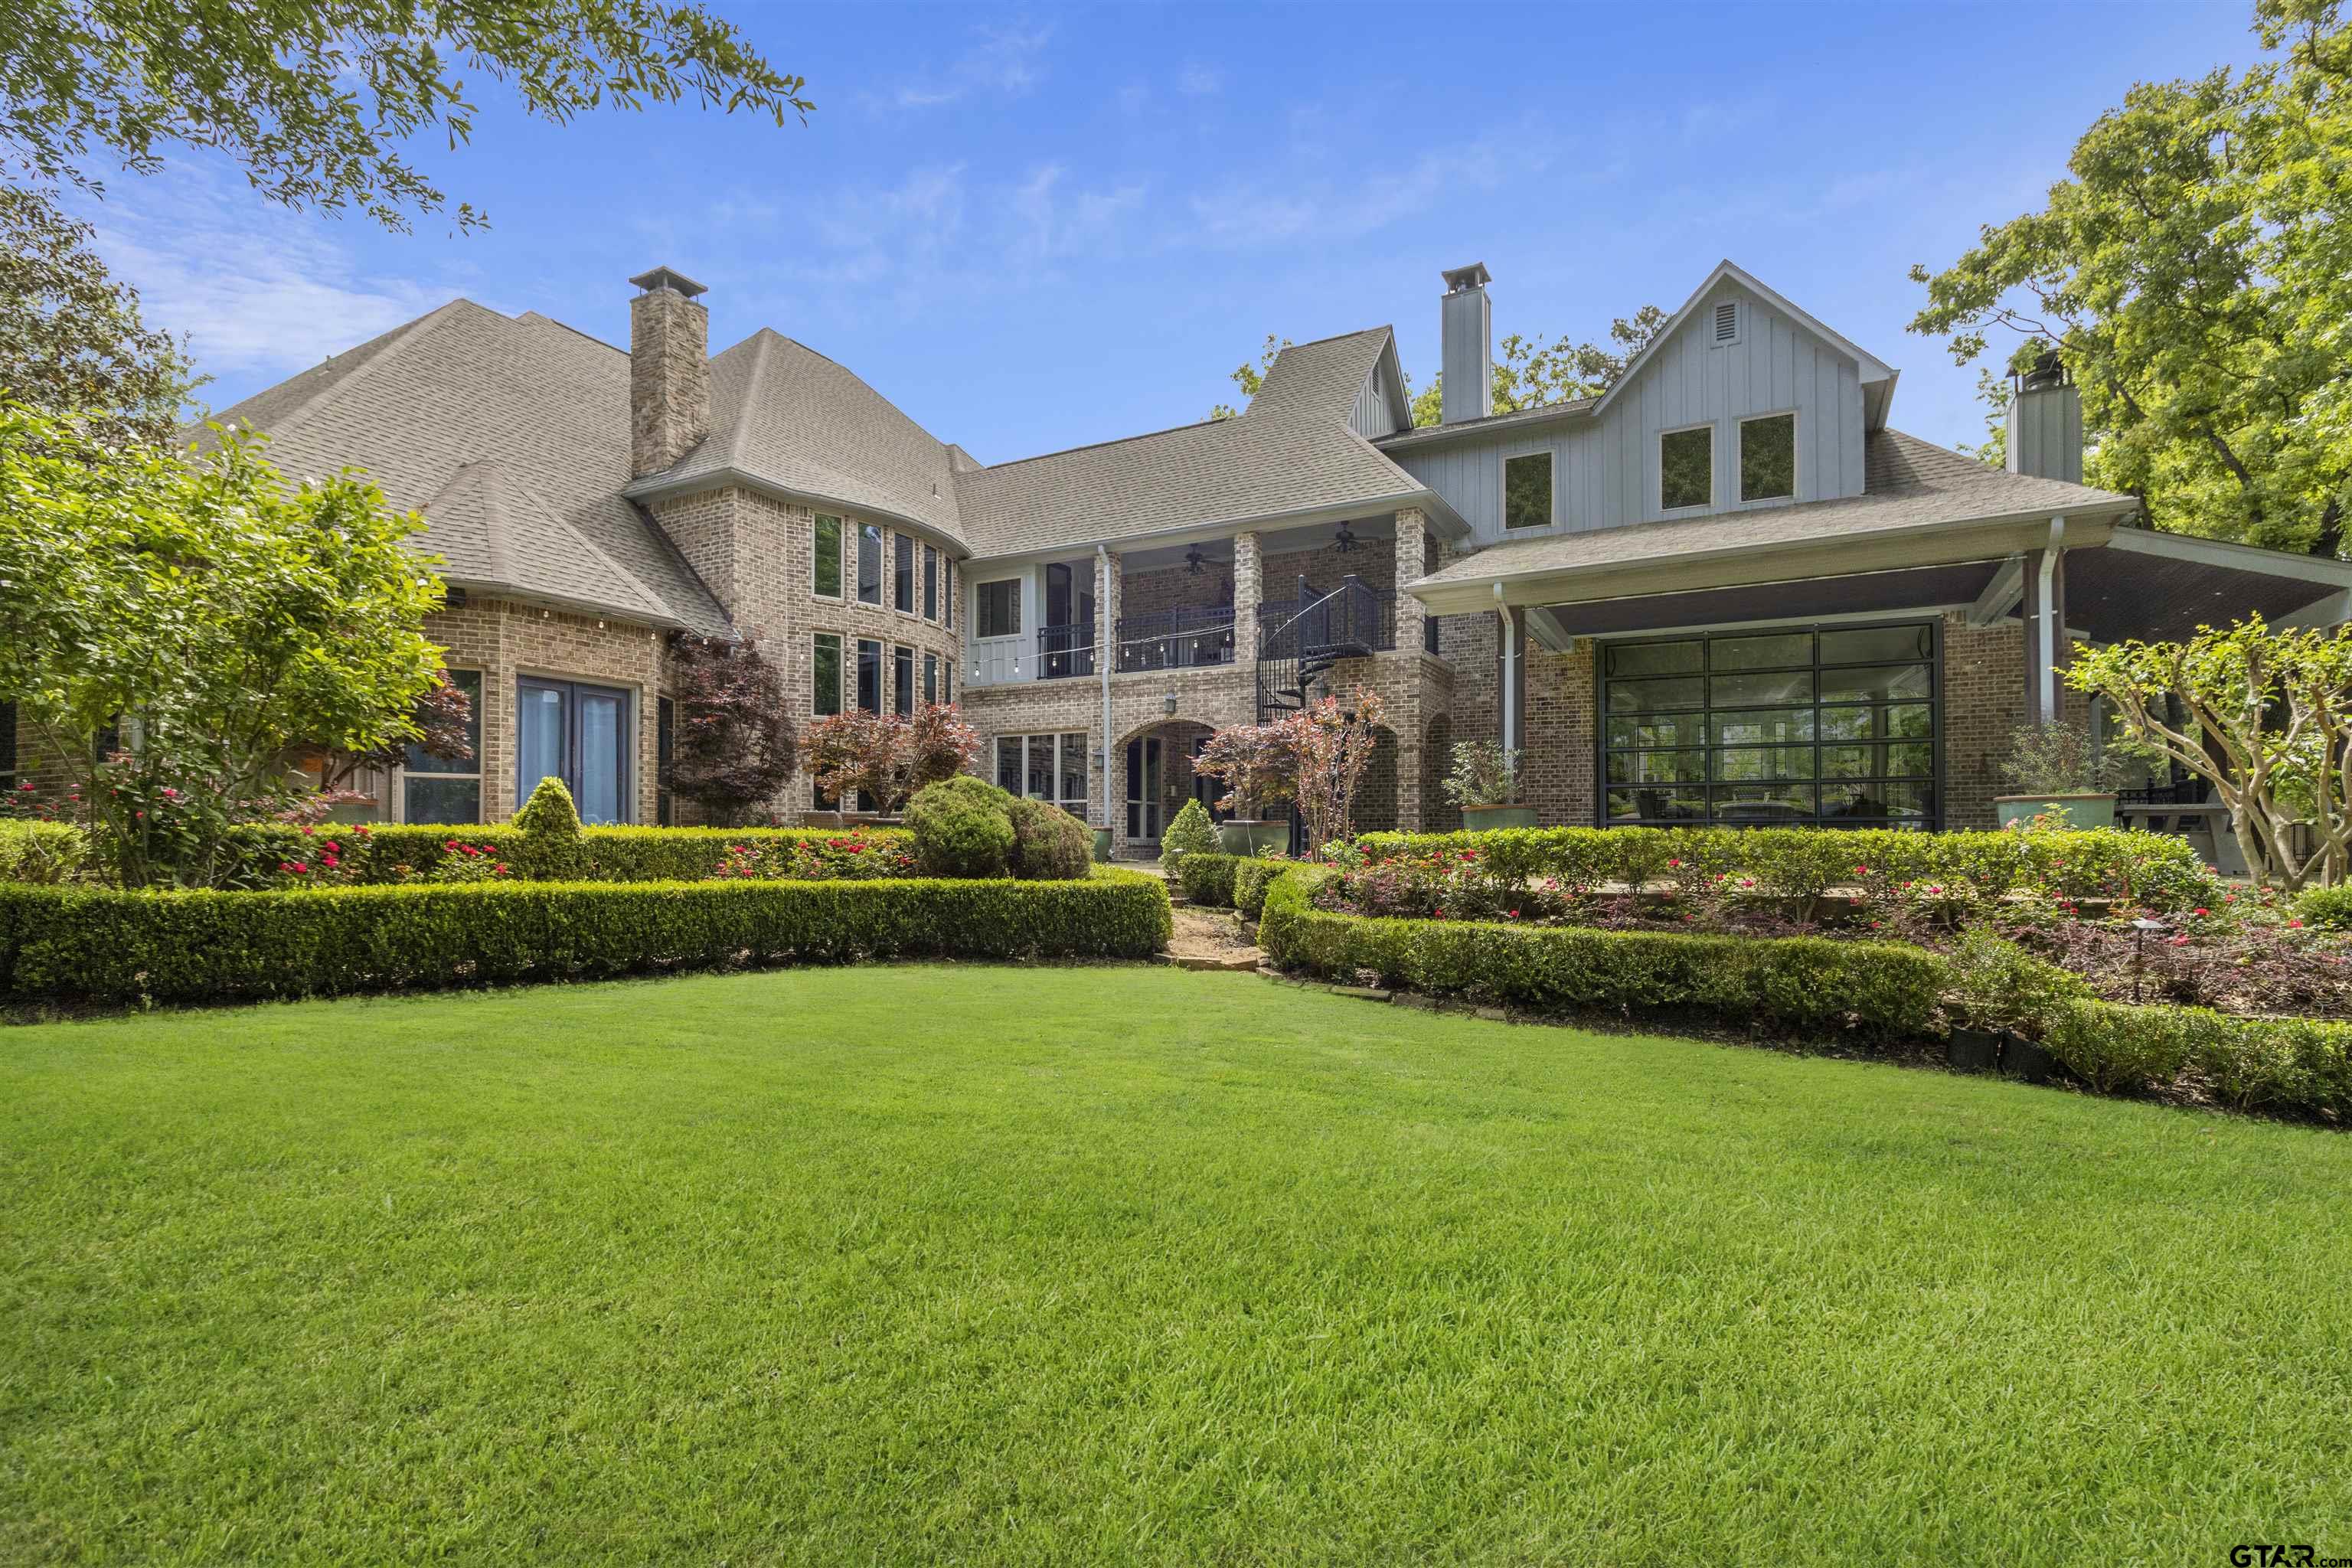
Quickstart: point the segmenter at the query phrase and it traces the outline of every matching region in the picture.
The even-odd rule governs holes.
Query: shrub
[[[1145,958],[1160,951],[1171,931],[1166,892],[1155,878],[1105,867],[1083,880],[1023,883],[1007,879],[633,884],[493,883],[470,886],[364,887],[295,892],[138,892],[21,887],[0,888],[0,996],[97,1002],[206,1002],[608,977],[632,973],[907,958]]]
[[[2047,1034],[2064,1005],[2086,997],[2088,989],[2079,978],[2027,952],[2022,947],[1979,928],[1967,931],[1947,961],[1946,999],[1972,1027],[1993,1031],[2010,1029],[2037,1039]]]
[[[2352,885],[2340,885],[2333,888],[2313,888],[2304,892],[2294,902],[2294,913],[2307,927],[2336,931],[2352,930]]]
[[[1217,853],[1218,843],[1212,817],[1197,797],[1188,799],[1161,837],[1161,859],[1171,869],[1181,866],[1183,857],[1191,853]]]
[[[587,864],[582,826],[569,788],[557,777],[542,777],[513,821],[522,839],[512,859],[526,877],[535,880],[566,880],[581,879]]]
[[[62,822],[0,820],[0,883],[12,882],[53,885],[76,879],[87,871],[89,857],[88,838],[81,829]]]
[[[573,879],[593,881],[699,880],[712,876],[737,848],[823,866],[810,874],[858,879],[904,874],[912,868],[910,836],[902,828],[805,829],[605,826],[583,828],[580,840],[585,862]],[[272,873],[279,862],[311,858],[330,839],[341,843],[352,880],[364,884],[389,883],[428,874],[465,844],[497,852],[519,879],[532,879],[522,855],[523,835],[511,824],[486,826],[362,824],[310,830],[272,824],[241,826],[235,835],[243,868],[237,886],[274,883]]]
[[[1009,859],[1011,874],[1017,879],[1030,880],[1068,880],[1086,878],[1090,868],[1092,834],[1080,819],[1053,803],[1016,797],[1007,801],[1007,809],[1015,839]]]
[[[1293,863],[1283,860],[1255,858],[1237,858],[1234,864],[1233,885],[1233,904],[1245,916],[1255,920],[1261,915],[1267,889],[1273,879],[1292,868]]]
[[[906,812],[907,826],[912,835],[918,871],[927,877],[992,878],[1005,876],[1015,838],[1010,810],[1012,797],[1003,790],[972,775],[960,775],[927,786],[914,796]]]
[[[1234,906],[1237,868],[1244,858],[1218,853],[1195,853],[1187,855],[1176,869],[1179,882],[1188,903],[1207,907],[1225,908]]]

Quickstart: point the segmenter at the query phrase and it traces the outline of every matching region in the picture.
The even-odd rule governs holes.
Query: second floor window
[[[940,557],[935,547],[926,545],[923,550],[923,616],[928,620],[937,621],[940,616]]]
[[[843,673],[843,639],[838,633],[816,633],[814,638],[812,712],[820,718],[842,712]]]
[[[858,598],[861,603],[877,605],[881,603],[884,546],[884,531],[877,525],[867,524],[860,527],[858,542],[857,577]]]
[[[1791,413],[1745,419],[1739,424],[1740,498],[1743,502],[1793,498],[1795,489],[1795,415]]]
[[[896,535],[896,555],[894,577],[894,607],[900,612],[912,613],[915,608],[915,567],[917,542],[908,535]]]
[[[1021,630],[1020,602],[1020,580],[1011,579],[980,584],[978,590],[978,636],[984,638],[1017,636]]]
[[[1549,451],[1507,458],[1504,464],[1504,525],[1507,530],[1549,526],[1552,522],[1553,458]]]
[[[877,715],[882,712],[881,677],[882,645],[876,639],[859,639],[857,646],[857,703],[862,710]]]
[[[1701,426],[1663,434],[1659,438],[1660,505],[1663,510],[1712,506],[1712,426]]]
[[[840,598],[843,593],[843,551],[842,521],[838,516],[818,515],[814,519],[813,536],[814,566],[813,571],[813,592],[819,596]]]

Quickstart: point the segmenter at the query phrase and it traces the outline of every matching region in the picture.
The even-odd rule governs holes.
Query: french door
[[[1158,840],[1160,836],[1161,790],[1161,741],[1156,736],[1131,740],[1127,746],[1127,837],[1130,839]]]
[[[582,821],[592,826],[628,822],[633,816],[631,698],[627,691],[524,677],[518,681],[518,808],[544,777],[560,778],[571,792]]]

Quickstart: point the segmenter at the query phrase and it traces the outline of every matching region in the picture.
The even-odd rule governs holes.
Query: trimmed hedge
[[[2210,898],[2217,881],[2185,838],[2140,831],[1915,833],[1890,829],[1563,827],[1433,834],[1369,833],[1354,842],[1373,861],[1431,852],[1473,852],[1480,873],[1507,881],[1555,877],[1569,889],[1587,889],[1606,883],[1642,884],[1666,879],[1675,860],[1683,872],[1751,876],[1767,893],[1809,898],[1850,880],[1857,865],[1898,879],[1957,880],[1964,878],[1990,894],[2043,881],[2080,897],[2114,892],[2161,910],[2191,907]]]
[[[1261,916],[1267,890],[1276,878],[1292,868],[1292,863],[1275,859],[1251,858],[1237,859],[1234,879],[1233,904],[1246,917],[1255,919]]]
[[[580,836],[586,864],[578,880],[605,882],[700,880],[715,871],[730,846],[759,846],[856,838],[876,847],[911,851],[912,837],[901,828],[808,829],[607,826],[584,828]],[[368,847],[352,861],[362,885],[394,883],[394,867],[404,864],[426,873],[449,854],[445,846],[451,840],[487,847],[513,865],[518,877],[528,877],[524,833],[510,824],[489,826],[370,825],[366,835],[356,833],[357,825],[330,824],[304,835],[299,828],[256,824],[233,830],[248,880],[266,880],[281,861],[316,858],[319,846],[331,840],[350,848],[363,842]]]
[[[1234,905],[1237,869],[1245,858],[1219,853],[1192,852],[1185,855],[1174,869],[1185,899],[1192,904],[1207,907],[1228,908]]]
[[[340,888],[279,892],[149,893],[24,887],[0,889],[0,994],[19,1000],[211,1002],[516,983],[597,979],[634,973],[910,958],[1148,958],[1163,949],[1171,929],[1164,888],[1145,873],[1102,868],[1083,881],[890,880],[656,884],[520,883]]]
[[[1874,1037],[1927,1037],[1935,1032],[1938,997],[1951,984],[1945,958],[1905,945],[1804,938],[1759,938],[1355,917],[1316,909],[1311,893],[1326,871],[1278,863],[1265,894],[1259,943],[1276,964],[1346,981],[1369,969],[1391,984],[1536,1009],[1672,1010],[1809,1031],[1858,1028]],[[2204,1009],[2077,999],[2058,1004],[2045,1046],[2082,1080],[2103,1092],[2136,1092],[2172,1086],[2188,1071],[2226,1106],[2352,1117],[2352,1025],[2295,1019],[2233,1017]]]

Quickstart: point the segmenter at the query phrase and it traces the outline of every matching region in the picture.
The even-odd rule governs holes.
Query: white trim
[[[1715,497],[1720,487],[1716,470],[1721,449],[1713,440],[1719,421],[1706,420],[1658,430],[1654,437],[1651,469],[1654,477],[1653,489],[1656,510],[1666,518],[1677,519],[1699,516],[1717,510]],[[1669,507],[1664,496],[1663,442],[1669,436],[1688,433],[1695,430],[1706,430],[1710,436],[1708,470],[1709,494],[1706,501]]]
[[[1613,643],[1721,633],[1743,633],[1752,628],[1767,631],[1784,626],[1795,629],[1877,625],[1906,625],[1927,622],[1967,608],[1961,604],[1949,604],[1906,608],[1842,612],[1792,619],[1786,615],[1616,632],[1585,634],[1598,648]]]
[[[1801,494],[1806,476],[1801,435],[1804,421],[1801,408],[1792,406],[1734,416],[1735,437],[1730,455],[1734,497],[1731,510],[1760,510],[1794,504]],[[1784,496],[1748,498],[1744,492],[1744,451],[1745,427],[1750,423],[1785,417],[1790,421],[1791,439],[1791,477],[1790,492]]]
[[[2295,578],[2331,586],[2352,588],[2352,563],[2147,529],[2117,529],[2107,542],[2108,547],[2224,568]]]

